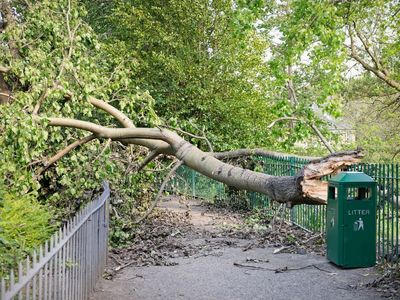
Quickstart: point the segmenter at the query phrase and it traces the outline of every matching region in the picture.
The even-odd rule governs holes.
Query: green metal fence
[[[325,233],[326,227],[326,205],[299,205],[291,209],[284,208],[280,211],[277,204],[270,201],[266,195],[252,192],[240,191],[204,176],[185,166],[178,169],[177,174],[169,183],[169,188],[175,192],[203,199],[221,206],[228,206],[235,209],[248,209],[263,208],[268,215],[276,215],[279,211],[279,216],[308,231]],[[400,257],[400,229],[399,222],[400,218],[399,175],[399,166],[395,164],[363,164],[349,166],[348,171],[360,171],[364,172],[376,180],[378,185],[377,242],[377,254],[380,259],[394,260]],[[257,156],[252,158],[256,164],[256,170],[265,172],[267,174],[278,176],[295,176],[309,160],[289,156],[277,157],[261,157]]]
[[[369,175],[376,180],[378,186],[377,213],[377,249],[378,257],[387,259],[388,260],[394,260],[400,258],[400,228],[399,224],[400,216],[400,208],[399,185],[400,178],[399,175],[399,165],[395,164],[357,164],[359,165],[354,165],[349,168],[350,171],[361,171]]]

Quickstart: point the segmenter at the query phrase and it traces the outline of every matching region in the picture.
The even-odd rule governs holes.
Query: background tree
[[[385,115],[375,116],[380,119],[390,118],[384,122],[395,128],[399,122],[394,111],[398,111],[399,97],[399,47],[398,38],[399,34],[400,10],[399,2],[387,0],[375,1],[321,1],[296,0],[292,1],[275,1],[271,13],[265,15],[263,24],[266,33],[276,45],[272,49],[270,63],[276,71],[276,78],[281,78],[282,98],[286,108],[283,112],[285,117],[298,116],[302,117],[317,106],[325,113],[338,117],[341,105],[349,104],[344,111],[353,112],[357,104],[350,104],[351,100],[370,99],[370,106],[364,101],[368,111],[379,112],[385,111]],[[370,131],[370,135],[361,134],[362,130],[357,130],[357,143],[366,147],[367,153],[371,153],[370,158],[379,159],[387,159],[393,156],[396,150],[391,151],[379,158],[376,157],[376,149],[370,147],[376,143],[368,143],[372,140],[381,140],[387,134],[380,130]],[[289,91],[294,87],[297,97],[299,110],[296,112]],[[369,125],[359,118],[357,124],[365,127]],[[347,120],[354,120],[348,113]],[[282,89],[286,83],[288,90]],[[367,89],[366,83],[371,84]],[[309,115],[315,118],[315,114]],[[354,89],[357,84],[358,90]]]
[[[273,133],[266,126],[279,116],[281,107],[276,105],[272,92],[274,87],[269,76],[269,67],[265,62],[265,56],[270,44],[256,26],[257,20],[266,9],[263,1],[237,1],[227,0],[205,1],[153,1],[97,1],[95,6],[91,0],[87,7],[89,12],[88,20],[104,42],[108,44],[124,45],[122,49],[135,57],[137,64],[134,70],[137,85],[147,89],[155,100],[155,110],[166,124],[199,134],[204,131],[217,150],[227,150],[232,148],[261,146],[279,149],[288,149],[283,141],[276,138],[280,131],[276,129]],[[295,140],[303,137],[296,136]],[[202,143],[203,150],[206,144]]]
[[[341,45],[344,40],[344,34],[335,30],[325,30],[326,26],[336,27],[335,12],[322,2],[318,1],[273,1],[270,8],[259,23],[260,28],[271,45],[267,57],[267,61],[270,71],[268,75],[274,87],[271,99],[279,113],[279,117],[274,124],[274,128],[288,149],[292,149],[295,145],[296,141],[309,138],[320,131],[329,138],[333,137],[327,126],[328,116],[338,117],[340,110],[340,98],[338,92],[342,84],[342,78],[344,55]],[[282,136],[280,132],[286,132]]]
[[[366,160],[373,162],[399,162],[400,138],[399,134],[400,124],[398,121],[400,116],[400,111],[388,105],[388,103],[392,102],[397,93],[390,90],[388,87],[382,86],[382,82],[373,75],[367,73],[357,78],[351,79],[347,85],[347,89],[342,92],[345,99],[343,118],[350,121],[357,138],[356,144],[365,150]]]

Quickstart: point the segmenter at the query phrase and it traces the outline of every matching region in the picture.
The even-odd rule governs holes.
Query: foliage
[[[23,258],[28,255],[43,242],[48,239],[51,234],[55,229],[55,225],[50,223],[52,213],[49,208],[39,204],[32,194],[28,194],[22,197],[16,197],[10,194],[5,194],[0,204],[0,247],[3,251],[0,251],[0,277],[6,275],[6,271],[13,267]]]
[[[269,67],[269,80],[273,87],[270,97],[274,105],[272,109],[278,112],[278,117],[297,117],[302,122],[284,122],[278,123],[271,129],[277,139],[281,139],[284,151],[292,150],[297,141],[309,140],[315,134],[309,124],[314,124],[329,138],[333,137],[327,126],[327,116],[337,117],[340,113],[340,99],[337,94],[342,84],[342,76],[345,53],[341,46],[344,40],[344,33],[336,29],[336,22],[335,10],[331,8],[323,1],[272,1],[270,10],[268,10],[259,26],[271,46],[267,54],[267,63]]]
[[[277,104],[281,109],[281,116],[295,116],[323,127],[320,119],[331,122],[327,116],[315,113],[317,107],[325,114],[339,117],[341,110],[341,104],[347,100],[343,96],[353,89],[347,80],[367,72],[375,78],[374,86],[379,88],[375,91],[384,96],[379,100],[398,111],[400,86],[399,60],[400,46],[398,41],[399,31],[399,2],[390,0],[368,1],[331,1],[290,0],[286,1],[272,1],[270,5],[271,9],[266,13],[261,26],[271,44],[269,56],[269,63],[275,83],[282,87],[291,80],[298,99],[291,98],[289,88],[280,88],[275,95],[278,100]],[[310,129],[305,128],[305,123],[295,131],[304,136],[310,136]],[[357,138],[357,143],[363,145],[370,143],[361,133]],[[370,93],[367,88],[357,92],[366,96]],[[397,124],[396,118],[389,115],[391,124]],[[292,147],[293,143],[290,136],[287,143]],[[279,127],[287,127],[287,123],[280,123]],[[389,93],[398,95],[394,97],[387,96]],[[370,108],[381,109],[375,106]],[[357,130],[357,134],[363,130]]]
[[[28,8],[26,1],[12,1],[19,17],[16,23],[0,34],[1,45],[0,66],[10,66],[11,70],[5,76],[13,90],[13,100],[11,104],[3,106],[0,112],[0,196],[6,192],[23,198],[28,194],[57,209],[51,217],[56,220],[64,220],[74,214],[93,194],[105,179],[109,180],[117,198],[125,202],[127,213],[133,213],[128,209],[141,204],[137,199],[141,197],[151,181],[152,176],[135,174],[126,170],[132,169],[132,162],[140,158],[142,153],[139,149],[97,140],[76,149],[54,165],[47,167],[49,158],[70,144],[84,137],[84,132],[62,128],[49,128],[46,121],[37,121],[32,114],[38,106],[40,116],[61,116],[86,120],[95,119],[110,126],[115,126],[114,120],[88,103],[88,98],[93,96],[112,101],[114,106],[122,110],[136,123],[143,126],[152,126],[159,121],[153,110],[154,101],[147,91],[137,88],[132,79],[130,65],[135,65],[135,61],[128,56],[122,57],[115,54],[117,48],[100,43],[91,28],[82,20],[86,13],[84,8],[76,1],[60,1],[33,1]],[[13,47],[19,50],[16,55]]]
[[[399,111],[388,108],[387,102],[393,100],[396,96],[390,89],[386,88],[375,78],[367,74],[363,76],[352,80],[348,83],[347,88],[343,93],[346,99],[345,108],[344,119],[349,121],[354,131],[357,138],[356,143],[364,149],[366,154],[365,161],[370,162],[400,162],[400,157],[399,153],[400,147],[400,125],[398,122],[400,115]]]
[[[95,6],[91,0],[88,6],[89,13],[88,20],[107,44],[123,44],[122,49],[135,54],[138,63],[135,69],[137,85],[149,90],[155,101],[155,110],[166,124],[200,135],[206,134],[216,150],[227,150],[235,148],[261,146],[272,148],[276,143],[276,131],[273,136],[267,126],[276,116],[277,112],[273,102],[267,97],[271,90],[268,74],[268,66],[264,62],[264,57],[269,45],[263,36],[256,28],[255,23],[265,8],[262,1],[235,1],[229,0],[207,1],[172,0],[168,1],[97,1]],[[192,138],[192,142],[205,149],[206,143]]]
[[[2,64],[12,66],[11,73],[7,75],[17,78],[12,81],[15,101],[1,110],[0,143],[2,151],[0,173],[4,179],[5,189],[11,189],[21,194],[32,192],[47,198],[48,202],[60,204],[61,198],[72,199],[80,197],[84,190],[96,189],[105,177],[120,176],[115,182],[123,178],[119,171],[125,167],[118,159],[109,159],[112,152],[122,151],[122,146],[105,147],[106,143],[95,141],[71,153],[66,160],[59,161],[56,167],[48,169],[43,175],[38,172],[49,157],[72,142],[84,136],[82,132],[61,128],[47,128],[45,123],[38,122],[28,113],[33,111],[35,106],[42,101],[39,113],[44,116],[63,116],[85,120],[95,118],[112,126],[114,122],[108,115],[99,112],[88,103],[88,96],[94,96],[114,100],[114,105],[122,109],[136,122],[151,125],[156,118],[152,110],[153,100],[147,92],[134,88],[130,81],[129,69],[121,67],[121,57],[114,57],[107,47],[100,44],[91,29],[81,20],[85,13],[84,9],[75,2],[69,4],[64,1],[39,1],[30,9],[20,7],[23,20],[7,32],[1,35],[2,44],[6,44],[12,37],[16,42],[20,54],[15,58],[9,53],[2,56]],[[65,202],[64,209],[70,205]],[[121,156],[115,153],[114,157]]]

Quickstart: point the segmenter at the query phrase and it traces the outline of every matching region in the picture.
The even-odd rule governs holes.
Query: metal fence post
[[[192,175],[192,195],[194,199],[196,196],[196,171],[192,169],[191,168],[192,173],[191,171]]]

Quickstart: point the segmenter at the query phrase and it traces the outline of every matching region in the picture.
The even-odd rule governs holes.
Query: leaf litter
[[[173,266],[178,264],[172,259],[180,257],[189,257],[198,258],[208,256],[221,256],[225,247],[234,247],[241,248],[244,252],[254,248],[275,247],[274,253],[315,254],[324,256],[326,252],[325,237],[320,233],[312,233],[280,220],[271,221],[268,217],[254,224],[247,222],[252,213],[246,212],[238,212],[223,208],[218,208],[208,205],[193,204],[190,206],[186,205],[186,211],[179,211],[162,208],[158,208],[143,222],[136,229],[135,236],[130,245],[122,248],[115,248],[110,250],[107,269],[103,278],[112,279],[120,271],[129,266]],[[379,291],[383,297],[393,299],[399,298],[400,290],[400,262],[394,263],[380,265],[382,275],[371,283],[361,285]],[[244,263],[234,262],[235,266],[251,270],[273,271],[277,274],[293,270],[286,267],[274,269],[263,266],[257,266],[257,264],[267,264],[268,260],[248,257]],[[208,217],[211,221],[205,226],[193,225],[193,215],[191,209],[201,211],[197,217],[204,218]],[[337,275],[314,265],[308,265],[298,269],[313,268],[319,269],[332,275]],[[359,287],[348,286],[352,289]]]
[[[246,218],[251,214],[247,212],[240,213],[218,208],[195,204],[191,208],[202,212],[196,216],[202,218],[208,217],[211,221],[205,226],[193,225],[192,219],[193,215],[190,208],[184,211],[178,211],[160,208],[156,210],[136,228],[135,236],[128,247],[110,249],[108,264],[104,277],[111,280],[117,272],[129,266],[172,266],[178,264],[172,259],[180,257],[192,257],[197,258],[207,256],[221,256],[225,247],[241,247],[244,252],[253,248],[276,247],[280,249],[278,253],[294,253],[303,254],[308,253],[325,254],[325,245],[322,235],[316,235],[305,231],[295,226],[283,223],[277,228],[267,224],[246,224]],[[248,262],[256,263],[262,260],[248,258]]]

